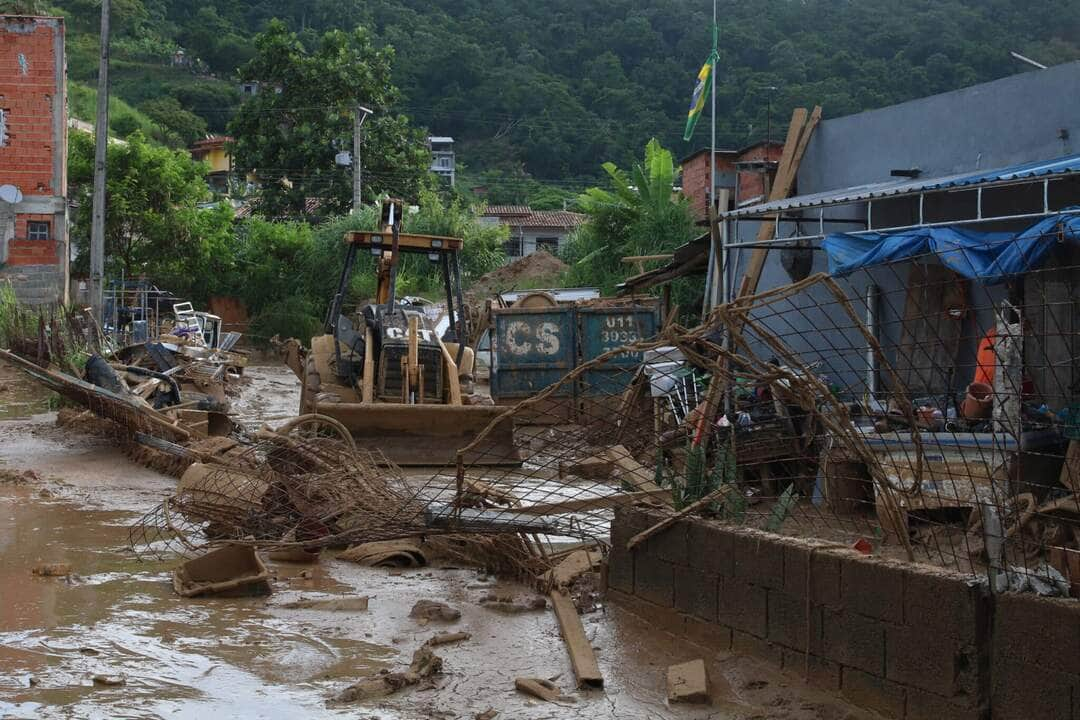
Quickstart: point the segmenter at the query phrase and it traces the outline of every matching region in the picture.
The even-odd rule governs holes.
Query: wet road
[[[723,654],[711,658],[714,704],[709,708],[666,707],[663,678],[668,665],[702,656],[702,649],[680,643],[615,607],[582,616],[586,632],[596,649],[607,684],[604,691],[575,692],[569,660],[551,610],[504,616],[478,603],[489,592],[529,594],[524,587],[498,582],[471,569],[422,569],[397,572],[360,567],[330,558],[313,567],[269,562],[276,576],[270,598],[189,600],[174,595],[169,579],[176,560],[141,562],[127,548],[128,526],[174,489],[175,481],[133,464],[102,439],[55,427],[52,414],[0,421],[0,673],[0,718],[377,718],[381,719],[468,718],[494,707],[502,718],[775,718],[836,720],[861,716],[833,697],[804,690],[797,679],[778,674],[756,660]],[[326,701],[358,678],[383,669],[400,669],[425,640],[441,630],[470,632],[472,640],[436,649],[446,666],[432,686],[413,688],[374,703],[329,708]],[[291,376],[272,372],[261,378],[257,368],[240,412],[246,420],[284,410]],[[515,676],[551,677],[574,700],[557,704],[543,704],[513,691]],[[344,595],[370,595],[368,612],[339,612],[281,607],[294,599]],[[407,616],[412,604],[422,597],[446,602],[463,612],[457,623],[422,626]],[[43,562],[69,564],[69,577],[37,577],[31,571]],[[94,683],[94,675],[123,677],[123,686]],[[37,473],[27,482],[19,479],[27,468]]]

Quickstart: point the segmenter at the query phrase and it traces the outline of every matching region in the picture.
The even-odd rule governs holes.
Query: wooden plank
[[[594,651],[587,638],[575,605],[567,595],[560,591],[554,590],[548,594],[560,625],[563,638],[567,646],[574,672],[577,679],[578,687],[602,688],[604,684],[603,676],[600,672]]]
[[[653,535],[665,529],[682,518],[700,509],[713,502],[721,502],[730,494],[738,491],[735,486],[726,484],[657,523],[632,537],[627,544],[627,550],[631,550],[636,546]]]
[[[582,574],[592,571],[602,560],[602,554],[596,550],[579,549],[572,552],[560,561],[555,567],[538,577],[541,582],[548,583],[555,588],[562,588],[568,586]]]
[[[657,489],[637,492],[620,492],[600,497],[570,499],[513,508],[511,512],[519,514],[540,516],[581,512],[618,507],[632,504],[642,501],[660,501],[671,504],[671,494],[670,490],[658,488]]]
[[[807,121],[806,108],[798,108],[794,111],[776,176],[769,197],[769,201],[781,200],[789,196],[794,185],[798,170],[810,139],[821,118],[821,108],[817,105]],[[769,247],[760,247],[753,250],[739,290],[739,297],[755,294],[769,251]],[[775,232],[775,221],[768,220],[761,223],[757,237],[758,241],[770,240]]]
[[[622,445],[612,445],[605,453],[615,464],[621,473],[617,478],[637,491],[657,491],[662,490],[653,482],[654,472],[637,462],[626,448]]]
[[[371,328],[366,328],[365,333],[365,355],[362,380],[362,402],[367,403],[373,402],[374,384],[374,377],[373,334]]]

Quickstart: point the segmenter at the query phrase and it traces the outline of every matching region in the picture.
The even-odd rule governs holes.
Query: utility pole
[[[100,55],[95,130],[95,159],[90,256],[90,302],[94,316],[99,322],[103,322],[104,258],[106,199],[106,166],[108,135],[108,116],[109,84],[108,79],[110,32],[110,0],[102,0],[101,11]]]
[[[362,204],[362,197],[361,193],[362,183],[361,150],[361,130],[364,119],[374,111],[358,104],[354,112],[354,130],[352,159],[353,167],[353,203],[352,210],[354,214],[359,212]]]

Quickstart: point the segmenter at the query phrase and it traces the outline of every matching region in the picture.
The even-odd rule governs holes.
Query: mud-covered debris
[[[517,690],[537,698],[546,702],[551,702],[570,699],[562,694],[561,690],[552,681],[540,678],[535,678],[517,677],[514,682]]]
[[[269,572],[253,547],[239,544],[224,546],[181,564],[173,573],[173,588],[182,597],[210,596],[237,597],[268,594],[272,592]]]
[[[348,597],[302,599],[284,603],[278,607],[289,609],[307,609],[327,611],[363,612],[368,610],[369,598],[365,596],[352,596]]]
[[[67,563],[46,563],[35,566],[32,570],[32,574],[41,577],[64,577],[70,574],[71,570]]]
[[[709,703],[708,683],[705,665],[703,659],[699,659],[668,667],[667,675],[668,701],[672,703]]]
[[[428,565],[428,559],[419,542],[408,539],[390,541],[375,541],[354,546],[339,553],[338,559],[374,567],[390,567],[401,568],[421,567]]]
[[[497,711],[492,708],[488,708],[486,711],[476,714],[474,720],[492,720],[498,715],[498,711]]]
[[[121,686],[126,684],[126,679],[124,675],[104,674],[94,674],[92,680],[95,685],[108,686]]]
[[[517,614],[546,609],[547,603],[545,598],[538,596],[527,598],[516,598],[511,595],[499,595],[490,593],[480,599],[480,604],[489,609],[507,614]]]
[[[452,622],[460,619],[461,615],[460,611],[441,602],[430,600],[420,600],[414,605],[408,616],[419,621],[423,624],[432,621]]]
[[[409,669],[403,672],[384,672],[364,678],[344,690],[334,698],[333,703],[349,703],[385,697],[409,686],[416,685],[425,679],[442,672],[443,664],[442,658],[434,654],[426,644],[415,651]]]
[[[457,632],[453,633],[439,633],[431,637],[424,645],[431,647],[459,642],[471,639],[471,634],[466,632]]]

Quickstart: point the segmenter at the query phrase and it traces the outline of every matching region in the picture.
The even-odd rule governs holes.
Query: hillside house
[[[504,205],[493,205],[487,207],[481,219],[482,222],[509,226],[510,236],[505,246],[508,261],[512,261],[530,254],[542,248],[553,254],[558,254],[572,230],[586,221],[586,215],[563,210],[547,211],[533,210],[528,206]]]

